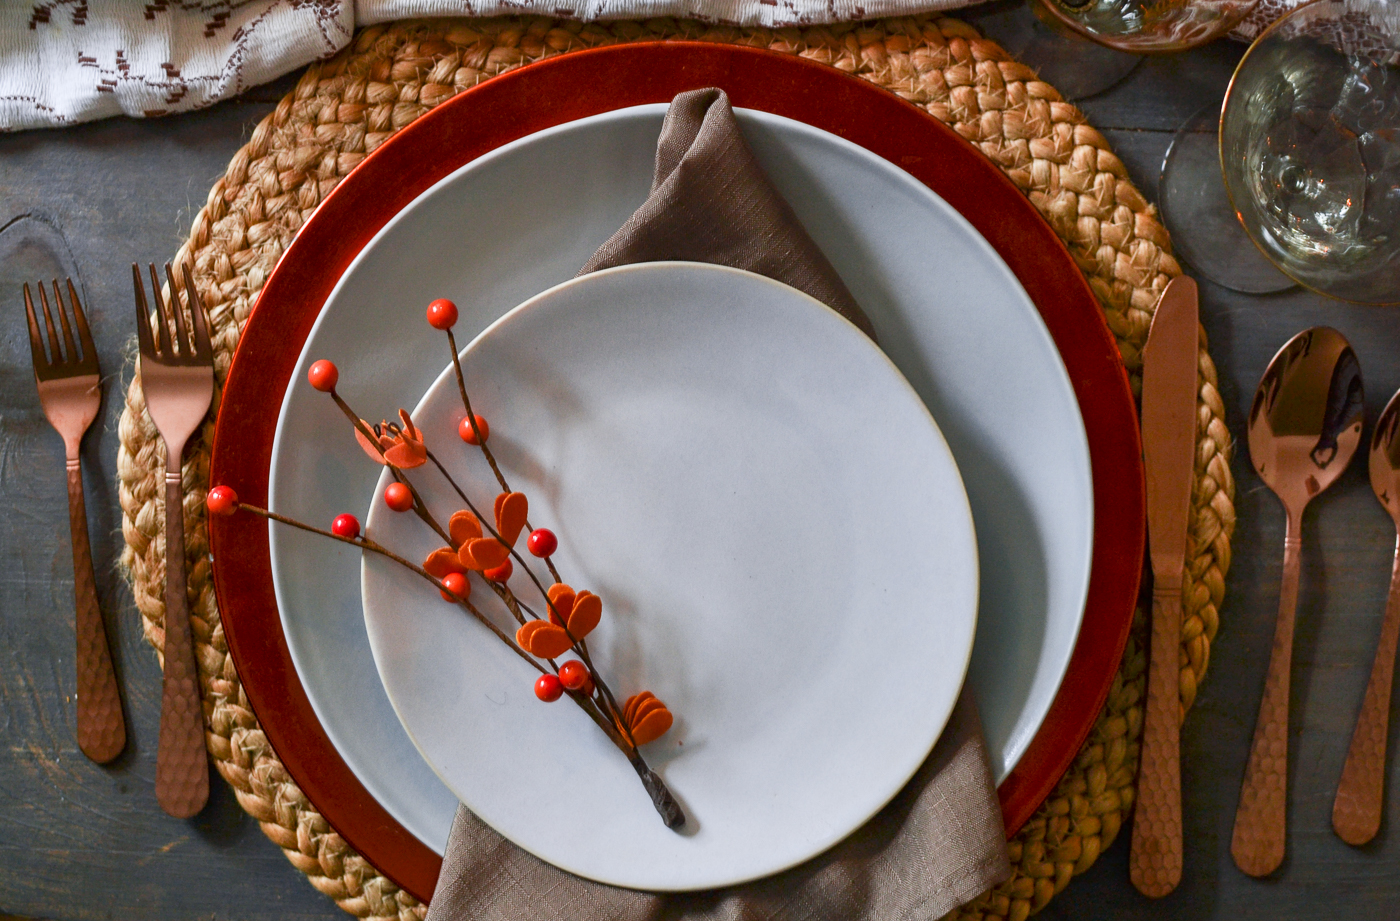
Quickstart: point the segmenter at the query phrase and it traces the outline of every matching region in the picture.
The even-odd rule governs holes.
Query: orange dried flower
[[[436,578],[440,580],[450,573],[466,574],[468,570],[460,564],[457,553],[449,547],[443,547],[432,552],[425,560],[423,564],[423,569]]]
[[[549,617],[551,621],[557,625],[566,627],[568,631],[575,639],[583,639],[596,628],[601,619],[602,605],[600,598],[587,590],[577,592],[565,583],[556,583],[550,587],[547,593],[550,603]]]
[[[508,546],[513,547],[526,521],[528,514],[528,499],[523,493],[515,492],[503,493],[497,496],[494,502],[494,512],[497,532]]]
[[[467,510],[462,510],[453,514],[449,521],[449,534],[453,545],[459,548],[471,540],[480,539],[483,533],[479,520],[473,513]]]
[[[405,410],[399,409],[400,425],[385,421],[371,427],[364,421],[365,427],[371,429],[377,441],[371,442],[359,428],[355,428],[356,439],[368,456],[377,463],[390,464],[401,469],[413,469],[427,462],[427,451],[421,436]]]
[[[501,565],[509,555],[509,550],[494,538],[483,537],[483,531],[477,517],[467,509],[454,513],[449,522],[449,534],[461,565],[470,570],[482,571]]]
[[[528,510],[528,499],[522,492],[499,493],[494,502],[496,531],[503,538],[504,542],[493,537],[484,537],[479,520],[470,511],[460,511],[453,516],[450,530],[453,541],[458,545],[461,563],[471,569],[482,571],[499,567],[509,558],[511,550],[525,524]]]
[[[635,744],[639,747],[659,738],[667,732],[673,724],[673,716],[663,703],[649,691],[643,691],[627,699],[623,708],[622,719]]]
[[[519,628],[516,635],[517,644],[525,651],[539,658],[548,659],[555,658],[572,648],[573,642],[566,631],[561,627],[543,620],[530,620]]]
[[[461,563],[471,569],[481,571],[498,567],[509,558],[510,549],[493,537],[469,540],[459,548],[459,558]]]

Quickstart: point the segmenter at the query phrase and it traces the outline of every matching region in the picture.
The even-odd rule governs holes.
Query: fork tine
[[[141,273],[137,264],[133,263],[132,267],[136,306],[139,349],[142,355],[157,359],[149,318],[150,310],[143,288]]]
[[[90,360],[96,357],[96,351],[82,305],[70,277],[65,279],[74,316],[74,320],[77,326],[79,337],[85,360]]]
[[[76,344],[73,337],[72,329],[67,316],[68,311],[63,299],[56,279],[52,279],[52,284],[55,296],[55,308],[58,315],[63,334],[67,359],[68,363],[76,363],[80,360],[78,354]]]
[[[189,264],[185,262],[182,266],[186,295],[190,304],[195,342],[196,357],[205,360],[212,358],[212,349],[207,327],[207,313],[194,282]]]
[[[169,302],[174,316],[176,331],[176,345],[179,356],[187,358],[191,356],[191,349],[184,317],[185,309],[189,300],[188,291],[182,299],[171,265],[168,261],[164,266],[170,294]]]
[[[160,282],[154,264],[148,263],[150,277],[153,288],[152,297],[156,304],[159,327],[158,338],[161,356],[168,359],[174,356],[171,346],[169,327],[169,311],[167,303],[160,290]]]
[[[32,301],[29,284],[25,283],[23,288],[33,363],[36,373],[48,367],[49,363],[45,354],[42,336],[37,320]]]
[[[41,305],[46,327],[51,358],[51,364],[55,365],[62,364],[65,360],[63,356],[44,287],[42,283],[36,283],[39,292]]]

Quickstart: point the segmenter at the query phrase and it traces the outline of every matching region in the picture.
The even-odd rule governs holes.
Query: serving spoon
[[[1283,504],[1287,520],[1279,609],[1268,671],[1235,821],[1231,852],[1238,867],[1251,876],[1264,876],[1276,869],[1284,857],[1287,772],[1287,741],[1291,659],[1300,570],[1302,512],[1311,499],[1332,484],[1347,467],[1359,445],[1363,421],[1363,389],[1359,363],[1348,341],[1334,329],[1314,326],[1291,339],[1271,361],[1257,389],[1249,416],[1248,443],[1252,463],[1261,477]]]
[[[1384,774],[1392,680],[1400,629],[1400,393],[1396,393],[1382,412],[1373,435],[1369,457],[1370,478],[1375,495],[1390,514],[1397,527],[1397,544],[1388,599],[1375,659],[1334,802],[1333,827],[1338,836],[1351,845],[1364,845],[1378,833],[1382,813]]]

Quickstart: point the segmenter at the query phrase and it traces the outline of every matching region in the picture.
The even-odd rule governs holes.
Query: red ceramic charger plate
[[[671,42],[620,45],[563,55],[511,71],[460,94],[402,129],[347,176],[305,224],[271,275],[244,329],[223,389],[211,461],[211,482],[231,485],[245,501],[265,505],[277,413],[303,344],[334,285],[360,251],[392,217],[444,176],[493,149],[548,127],[621,108],[668,101],[681,91],[707,86],[722,86],[736,106],[782,115],[838,135],[904,168],[964,215],[1010,266],[1042,316],[1068,369],[1088,435],[1095,502],[1092,568],[1083,624],[1064,681],[1037,736],[999,790],[1009,835],[1025,822],[1067,770],[1103,705],[1122,654],[1135,605],[1145,545],[1145,505],[1136,412],[1118,349],[1086,282],[1062,242],[1001,170],[944,124],[885,90],[821,64],[778,53],[729,45]],[[234,516],[210,521],[216,588],[225,636],[248,698],[271,744],[300,788],[342,837],[395,882],[422,900],[432,895],[441,858],[394,820],[365,789],[339,755],[314,714],[283,637],[273,586],[266,524],[253,516]]]

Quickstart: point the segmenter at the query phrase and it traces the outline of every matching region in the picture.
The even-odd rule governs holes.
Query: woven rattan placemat
[[[1181,270],[1171,254],[1167,233],[1099,132],[1052,88],[961,21],[924,17],[798,30],[741,30],[673,20],[587,24],[538,18],[406,22],[365,28],[341,55],[310,67],[297,86],[257,128],[210,193],[176,259],[189,259],[216,329],[216,370],[220,382],[263,282],[300,226],[346,173],[389,136],[453,94],[519,65],[576,49],[627,41],[679,38],[760,46],[825,62],[899,94],[947,123],[1004,169],[1063,238],[1099,298],[1136,391],[1139,385],[1140,353],[1159,291]],[[186,461],[186,554],[211,756],[243,807],[313,884],[352,915],[379,920],[421,918],[425,908],[347,846],[297,788],[265,738],[248,704],[223,639],[210,573],[202,504],[208,476],[210,425]],[[1114,840],[1133,806],[1145,680],[1146,620],[1140,610],[1105,708],[1072,768],[1011,844],[1014,878],[958,913],[961,918],[1022,919],[1042,907]],[[1181,698],[1183,717],[1206,670],[1229,562],[1234,513],[1229,442],[1215,368],[1201,339],[1196,474],[1181,656]],[[121,419],[120,492],[128,569],[148,640],[159,650],[163,644],[163,450],[134,381]]]

